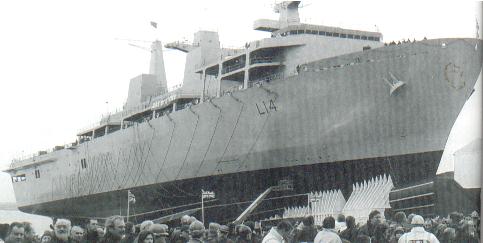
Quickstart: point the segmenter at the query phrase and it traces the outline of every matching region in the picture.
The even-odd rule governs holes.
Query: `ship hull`
[[[387,47],[322,60],[301,66],[299,74],[210,100],[175,113],[147,121],[79,145],[75,148],[62,150],[34,158],[39,166],[25,169],[29,178],[25,182],[13,183],[19,207],[28,212],[41,212],[48,215],[73,215],[82,216],[81,212],[96,211],[105,216],[103,205],[120,210],[111,201],[111,195],[122,195],[127,189],[154,188],[164,184],[179,190],[179,194],[157,194],[145,208],[137,208],[137,214],[150,209],[152,204],[162,208],[194,202],[199,199],[198,193],[202,184],[207,191],[214,182],[232,184],[228,191],[241,190],[245,197],[236,197],[236,200],[252,200],[251,188],[242,188],[229,181],[237,177],[258,178],[260,191],[289,174],[281,172],[312,165],[329,166],[333,164],[357,163],[365,164],[365,159],[384,158],[423,154],[433,151],[442,151],[452,126],[465,102],[471,94],[481,67],[481,41],[470,39],[440,39]],[[323,185],[337,176],[330,173],[317,182]],[[40,178],[32,178],[36,168],[42,169]],[[393,92],[393,85],[399,81],[405,84]],[[182,189],[185,185],[200,185],[192,190]],[[194,199],[177,197],[184,192]],[[306,193],[313,188],[305,188],[299,192]],[[257,171],[267,172],[259,178]],[[343,180],[345,171],[336,178]],[[98,200],[94,195],[107,195]],[[297,179],[294,184],[306,182]],[[350,181],[343,185],[350,188]],[[152,194],[141,193],[148,198]],[[225,195],[224,189],[217,194]],[[70,203],[78,200],[83,203]],[[231,197],[223,196],[220,200]]]
[[[304,206],[308,203],[306,193],[312,191],[336,190],[341,189],[346,199],[352,191],[352,185],[382,175],[390,175],[395,186],[406,185],[415,181],[434,179],[442,151],[433,151],[423,153],[349,161],[343,161],[332,163],[318,163],[314,164],[254,171],[197,178],[138,187],[129,189],[136,196],[136,203],[131,205],[130,212],[131,220],[139,223],[145,219],[155,219],[168,215],[192,209],[201,208],[201,189],[215,192],[216,199],[206,199],[205,208],[205,221],[210,222],[216,222],[227,223],[234,220],[260,194],[270,186],[275,185],[281,180],[291,180],[294,184],[293,190],[278,192],[272,192],[267,199],[262,202],[249,218],[249,220],[263,219],[277,214],[281,215],[286,205],[297,206]],[[102,218],[118,214],[127,215],[127,190],[115,191],[33,205],[25,207],[19,209],[37,214],[71,218],[76,221],[86,220],[90,217],[97,218]],[[201,210],[193,214],[196,218],[201,218]]]

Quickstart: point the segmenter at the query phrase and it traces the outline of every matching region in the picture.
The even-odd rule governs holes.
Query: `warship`
[[[221,48],[217,32],[201,31],[194,34],[193,42],[172,42],[164,46],[187,53],[182,86],[168,91],[161,43],[158,39],[151,44],[150,73],[131,78],[127,100],[122,111],[104,117],[96,124],[79,132],[74,143],[53,148],[25,158],[14,159],[7,171],[11,175],[18,206],[21,211],[55,217],[68,217],[73,219],[102,218],[117,214],[126,215],[126,207],[131,206],[130,216],[137,220],[157,218],[190,211],[198,217],[202,190],[212,192],[215,197],[203,202],[207,221],[231,222],[260,194],[281,181],[290,182],[290,191],[277,191],[251,214],[249,219],[265,218],[279,212],[289,205],[307,203],[306,194],[312,191],[339,189],[347,199],[353,184],[380,175],[390,175],[396,188],[406,186],[416,181],[434,179],[450,130],[465,102],[471,95],[482,66],[481,40],[472,38],[448,38],[425,40],[385,46],[382,33],[302,23],[298,12],[300,1],[288,1],[275,4],[275,12],[279,13],[279,20],[260,19],[254,22],[254,30],[269,32],[268,38],[247,42],[243,48]],[[129,204],[128,193],[136,199],[134,204]]]

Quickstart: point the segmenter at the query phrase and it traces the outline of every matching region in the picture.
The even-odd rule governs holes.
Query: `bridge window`
[[[326,32],[326,36],[332,36],[334,34],[330,32]]]
[[[348,34],[347,38],[353,39],[354,37],[354,35],[350,34]]]
[[[326,35],[326,32],[324,31],[319,31],[319,35]]]
[[[335,37],[339,37],[339,33],[333,33],[334,38]]]
[[[19,182],[26,181],[26,176],[25,174],[21,174],[21,175],[12,176],[12,182]]]
[[[298,29],[297,34],[303,34],[304,32],[304,30],[299,30]]]
[[[40,173],[39,169],[36,169],[35,172],[35,178],[38,178],[36,179],[40,178]]]
[[[366,36],[362,36],[361,39],[363,40],[367,40],[367,37]]]
[[[361,38],[360,35],[356,35],[355,34],[354,39],[360,39]]]
[[[370,36],[369,35],[368,40],[373,41],[374,41],[374,37]]]
[[[380,41],[380,38],[379,37],[375,37],[374,40],[376,41]]]
[[[291,30],[290,33],[292,35],[296,35],[297,34],[297,30]]]
[[[86,169],[87,167],[86,159],[84,158],[82,159],[81,160],[81,167],[82,169]]]
[[[345,34],[340,34],[340,38],[347,38],[347,35]]]

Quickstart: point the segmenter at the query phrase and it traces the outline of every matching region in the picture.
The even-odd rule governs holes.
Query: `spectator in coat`
[[[456,231],[456,235],[455,240],[456,242],[473,243],[478,243],[479,239],[476,235],[475,229],[472,221],[466,221],[464,222],[463,222],[461,227]]]
[[[238,235],[236,239],[235,243],[249,243],[253,242],[251,240],[252,231],[251,228],[245,225],[240,225],[238,229]]]
[[[342,243],[342,241],[335,230],[335,219],[330,216],[323,219],[323,229],[316,236],[314,240],[314,243]]]
[[[101,243],[120,243],[125,233],[125,225],[124,220],[122,216],[111,216],[106,220],[105,224],[106,232],[104,236],[101,241]]]
[[[54,237],[52,240],[53,243],[62,243],[71,242],[69,238],[70,236],[71,225],[71,221],[67,219],[57,219],[54,225]]]
[[[154,237],[152,232],[148,231],[141,231],[138,236],[138,242],[141,243],[153,243],[154,241]]]
[[[208,232],[207,233],[206,242],[209,243],[217,243],[218,239],[218,233],[220,225],[217,223],[213,223],[213,222],[209,224]]]
[[[313,216],[307,216],[309,217],[305,217],[302,221],[302,228],[295,233],[294,240],[296,242],[313,242],[318,232],[315,226],[314,225],[314,220]]]
[[[5,241],[7,243],[21,243],[24,241],[25,235],[25,228],[24,224],[17,222],[12,222],[14,223],[10,224],[8,234]]]
[[[398,243],[403,243],[422,242],[435,243],[439,243],[439,241],[433,234],[426,231],[425,232],[424,225],[424,221],[423,217],[418,215],[413,215],[411,223],[413,227],[410,232],[404,234],[399,238]]]
[[[99,237],[97,229],[99,228],[98,220],[96,219],[89,219],[89,221],[86,226],[86,235],[85,237],[87,242],[91,243],[95,243],[99,242],[100,237]]]
[[[389,242],[389,225],[388,225],[385,223],[380,223],[375,226],[374,236],[371,239],[371,243],[385,243]]]
[[[54,234],[52,231],[48,230],[46,231],[45,231],[43,235],[42,235],[40,239],[40,243],[51,243],[53,238]]]
[[[359,234],[366,235],[370,237],[372,237],[374,236],[375,228],[376,225],[382,223],[382,215],[379,211],[375,210],[374,210],[369,214],[369,218],[366,224],[359,228]]]
[[[134,242],[136,238],[135,227],[133,223],[131,222],[126,222],[126,230],[125,237],[120,241],[123,243],[132,243]]]
[[[290,242],[290,234],[292,230],[292,225],[287,221],[283,220],[275,227],[271,228],[267,235],[263,238],[262,243],[277,243]]]
[[[149,231],[153,233],[154,241],[154,243],[167,243],[168,236],[169,236],[168,232],[166,231],[166,227],[160,224],[154,224],[150,226]]]
[[[203,237],[205,229],[205,228],[202,222],[196,220],[191,223],[189,227],[189,234],[190,238],[188,242],[191,243],[202,243],[203,241]]]
[[[84,230],[79,226],[73,226],[71,229],[70,234],[71,242],[76,243],[84,243]]]
[[[355,222],[355,218],[351,216],[347,216],[349,217],[346,217],[346,224],[347,228],[343,231],[340,233],[340,237],[351,242],[355,242],[357,238],[359,232]]]
[[[339,214],[337,217],[337,220],[335,224],[335,229],[338,234],[345,230],[347,228],[346,223],[346,218],[343,214]]]
[[[228,226],[222,225],[221,225],[218,231],[218,243],[233,243],[235,242],[228,238],[229,230]]]

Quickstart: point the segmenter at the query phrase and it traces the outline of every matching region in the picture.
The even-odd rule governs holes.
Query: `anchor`
[[[390,95],[392,96],[393,93],[400,88],[406,84],[402,81],[397,79],[390,71],[389,74],[391,77],[392,81],[387,80],[389,79],[383,78],[383,79],[390,87]]]

